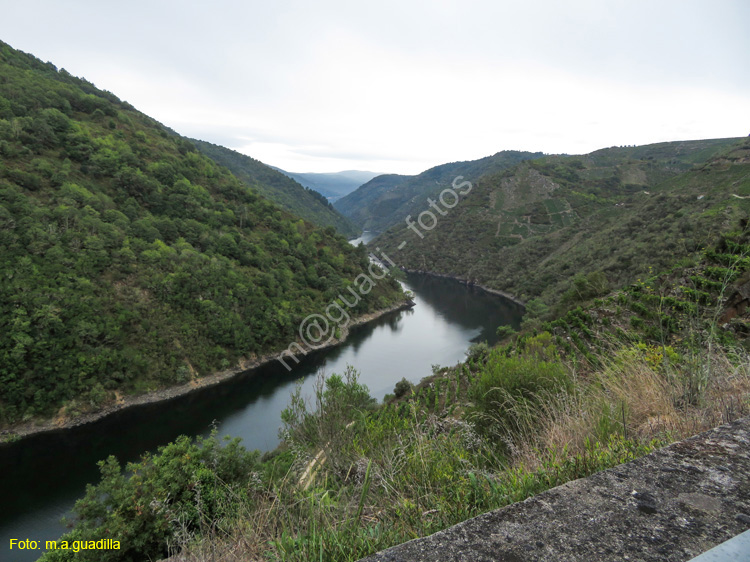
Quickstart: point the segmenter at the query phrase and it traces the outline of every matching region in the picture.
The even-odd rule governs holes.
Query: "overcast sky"
[[[359,169],[381,172],[416,173],[439,163],[478,158],[506,149],[575,154],[615,145],[747,135],[750,131],[750,3],[746,0],[614,1],[610,0],[538,1],[461,0],[401,1],[160,1],[0,0],[0,39],[110,91],[181,134],[221,144],[293,172]]]

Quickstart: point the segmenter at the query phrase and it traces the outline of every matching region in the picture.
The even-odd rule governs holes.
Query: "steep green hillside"
[[[190,380],[263,353],[286,347],[295,337],[300,320],[312,312],[320,312],[369,265],[364,249],[353,248],[330,227],[322,230],[278,208],[194,148],[191,143],[168,133],[160,124],[108,93],[0,42],[0,336],[0,421],[2,425],[56,413],[65,405],[69,414],[100,407],[114,399],[114,392],[137,393]],[[400,299],[400,285],[388,278],[362,299],[353,312],[364,312]]]
[[[661,268],[669,264],[675,254],[693,251],[736,217],[736,209],[750,206],[742,197],[750,194],[750,169],[747,139],[725,139],[717,140],[665,143],[642,147],[605,149],[583,156],[550,156],[523,163],[508,171],[482,176],[455,208],[436,214],[437,224],[432,230],[415,232],[401,223],[374,241],[400,266],[452,275],[526,298],[542,295],[551,305],[570,287],[573,278],[601,271],[606,277],[603,282],[618,286],[632,281],[652,267]]]
[[[624,343],[636,340],[666,361],[669,346],[689,348],[705,362],[705,349],[700,345],[705,337],[730,346],[739,344],[750,350],[750,311],[747,297],[750,286],[750,229],[747,215],[739,221],[739,228],[722,233],[718,241],[709,248],[678,260],[669,270],[640,279],[618,291],[598,298],[582,298],[580,305],[552,321],[544,322],[533,320],[523,323],[527,330],[544,330],[553,335],[556,343],[566,355],[575,356],[580,364],[588,363],[590,368],[600,366],[602,357]]]
[[[413,176],[394,174],[384,174],[374,178],[354,191],[334,203],[335,208],[363,230],[371,230],[376,217],[387,217],[393,215],[397,207],[402,203],[401,196],[398,191],[404,183],[414,178]]]
[[[305,188],[292,178],[252,158],[227,148],[203,141],[191,139],[198,150],[219,164],[229,169],[234,175],[268,199],[294,214],[319,226],[333,226],[340,233],[349,238],[357,237],[359,230],[347,219],[334,209],[325,197],[313,189]]]
[[[541,157],[543,153],[535,153],[512,151],[505,151],[474,161],[448,163],[430,169],[416,176],[385,175],[375,178],[352,193],[334,203],[335,208],[364,230],[382,232],[392,226],[403,222],[406,216],[418,214],[427,207],[426,198],[435,198],[444,189],[451,186],[457,175],[472,181],[485,174],[501,171],[515,165],[524,160]]]

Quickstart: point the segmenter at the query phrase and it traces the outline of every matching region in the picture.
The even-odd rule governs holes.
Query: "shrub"
[[[333,466],[346,463],[348,459],[340,459],[338,455],[344,456],[348,437],[342,430],[361,417],[363,413],[372,410],[376,405],[376,400],[370,396],[368,388],[358,382],[359,374],[354,368],[348,365],[343,375],[333,374],[327,378],[320,376],[316,382],[314,392],[314,403],[311,407],[302,395],[301,386],[297,386],[291,397],[291,403],[281,414],[283,425],[282,434],[287,442],[312,451],[325,449],[328,456],[328,462]]]
[[[480,360],[484,359],[487,355],[490,349],[487,342],[479,342],[471,345],[466,353],[469,362]]]
[[[547,354],[554,354],[554,344],[549,344],[544,353],[536,351],[527,355],[519,355],[508,357],[498,349],[489,354],[487,362],[471,390],[471,397],[474,402],[470,415],[479,431],[485,433],[505,433],[512,429],[514,414],[505,406],[510,402],[536,402],[541,395],[568,392],[573,386],[562,364]]]
[[[592,298],[606,295],[610,290],[609,282],[605,274],[600,271],[592,272],[585,276],[581,275],[575,277],[572,282],[570,287],[562,296],[561,301],[566,304],[571,304],[580,302],[584,302]]]
[[[511,326],[508,325],[498,326],[496,333],[501,340],[505,338],[513,335],[517,333]]]
[[[412,391],[412,385],[406,378],[402,378],[394,387],[394,395],[398,398],[400,398]]]
[[[69,542],[110,538],[121,541],[121,550],[90,551],[51,550],[41,558],[46,562],[92,560],[103,561],[159,559],[167,555],[166,545],[178,530],[190,532],[196,531],[207,522],[215,524],[233,516],[238,500],[246,497],[246,485],[249,475],[259,467],[259,452],[246,452],[237,438],[223,446],[215,435],[210,438],[193,441],[184,436],[163,447],[154,455],[146,455],[140,463],[128,463],[125,474],[114,456],[100,462],[101,482],[95,486],[89,485],[83,498],[77,501],[74,510],[77,519],[75,528],[61,539]]]

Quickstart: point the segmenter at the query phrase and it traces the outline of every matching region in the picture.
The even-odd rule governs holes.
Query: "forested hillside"
[[[198,150],[219,164],[226,167],[238,178],[255,189],[263,196],[296,215],[320,226],[332,226],[343,235],[349,238],[353,238],[359,235],[359,230],[347,219],[333,208],[326,198],[314,189],[306,188],[290,177],[250,157],[227,148],[203,141],[191,139]]]
[[[0,42],[0,340],[0,425],[56,414],[72,414],[106,405],[119,393],[138,393],[182,382],[234,365],[238,360],[286,347],[294,339],[300,318],[322,310],[368,265],[365,249],[352,247],[330,227],[321,230],[276,206],[180,138],[112,94]],[[401,297],[400,286],[389,278],[380,283],[356,305],[355,314],[385,306]]]
[[[457,176],[463,176],[463,179],[473,181],[483,175],[504,170],[526,159],[542,157],[543,153],[536,153],[512,151],[503,151],[494,155],[473,161],[457,162],[440,165],[414,176],[386,175],[376,177],[353,192],[334,203],[334,207],[350,219],[363,230],[382,232],[393,225],[401,224],[408,215],[416,216],[427,207],[426,199],[437,197],[443,189],[450,187]]]
[[[423,238],[399,224],[373,242],[383,248],[394,261],[410,269],[447,274],[519,296],[523,299],[540,296],[553,305],[567,290],[576,291],[573,281],[583,284],[587,276],[602,291],[631,282],[652,268],[668,267],[674,256],[692,252],[702,247],[737,218],[739,210],[750,207],[744,197],[750,195],[750,144],[747,139],[721,139],[717,140],[666,143],[649,146],[605,149],[583,156],[549,156],[522,163],[512,169],[483,176],[457,206],[438,218],[438,224],[430,231],[421,232]],[[429,210],[426,201],[421,200],[422,210]]]
[[[383,174],[372,179],[354,191],[334,203],[335,208],[363,230],[369,230],[377,225],[379,217],[392,216],[395,210],[401,203],[400,195],[398,191],[405,182],[414,178],[414,176],[395,174]]]

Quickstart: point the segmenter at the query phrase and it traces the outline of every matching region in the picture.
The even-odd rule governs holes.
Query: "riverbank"
[[[401,270],[407,273],[411,273],[420,274],[449,279],[457,281],[471,287],[475,287],[494,295],[500,296],[513,302],[525,308],[526,303],[517,297],[509,293],[482,285],[464,278],[452,275],[433,272],[424,270],[410,269],[401,266]]]
[[[26,437],[41,433],[74,428],[83,425],[95,422],[115,413],[129,408],[166,401],[203,389],[220,384],[240,374],[277,360],[279,356],[286,348],[255,357],[244,359],[232,368],[196,379],[184,384],[160,389],[143,394],[122,397],[96,411],[70,417],[64,415],[45,420],[34,420],[0,430],[0,444],[15,442]],[[387,314],[409,308],[414,304],[407,300],[373,312],[360,316],[341,329],[341,337],[324,344],[315,350],[325,349],[342,344],[348,337],[352,329],[375,320]]]

